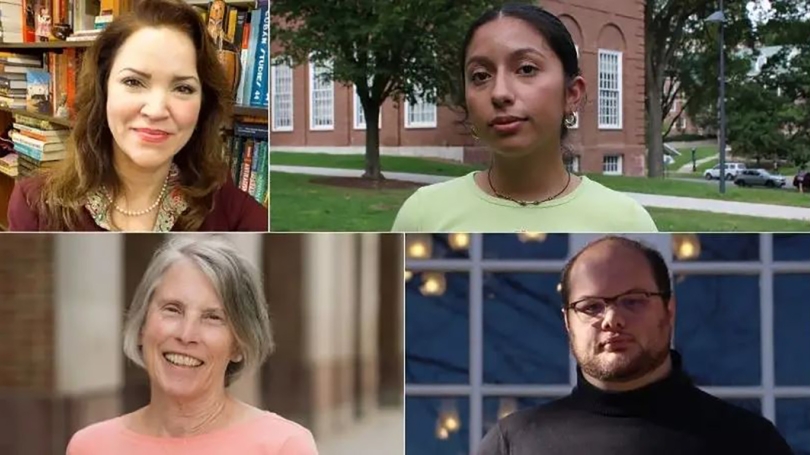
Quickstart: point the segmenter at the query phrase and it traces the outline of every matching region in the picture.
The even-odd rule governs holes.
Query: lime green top
[[[406,200],[400,209],[391,231],[402,232],[572,232],[658,232],[654,222],[643,206],[625,194],[610,189],[582,175],[580,185],[568,195],[534,206],[521,206],[513,202],[491,196],[476,186],[473,172],[462,177],[420,188]]]

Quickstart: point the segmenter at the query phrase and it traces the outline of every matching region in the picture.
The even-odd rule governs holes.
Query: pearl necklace
[[[151,212],[157,208],[157,207],[163,199],[167,191],[168,185],[168,174],[167,177],[163,184],[161,191],[158,197],[151,206],[145,209],[137,211],[132,211],[123,209],[114,202],[106,188],[104,189],[104,193],[110,204],[112,204],[114,209],[118,212],[125,216],[132,217],[144,215]]]

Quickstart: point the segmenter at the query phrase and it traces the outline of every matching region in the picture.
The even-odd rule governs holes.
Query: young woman
[[[579,69],[576,48],[569,33],[558,18],[537,6],[509,4],[485,13],[471,26],[464,41],[460,70],[463,78],[464,100],[458,100],[465,112],[473,134],[492,151],[491,164],[487,171],[476,172],[442,183],[421,188],[402,205],[393,227],[394,231],[619,231],[623,232],[656,231],[656,226],[644,208],[632,199],[585,177],[571,174],[564,164],[566,134],[578,107],[584,100],[586,85]]]
[[[61,167],[51,172],[19,182],[15,187],[9,205],[9,228],[20,231],[242,231],[267,231],[268,211],[229,180],[227,159],[223,156],[220,126],[231,110],[227,82],[212,41],[194,9],[181,0],[142,0],[133,12],[116,20],[100,35],[84,57],[78,82],[76,123],[68,142],[68,154]]]

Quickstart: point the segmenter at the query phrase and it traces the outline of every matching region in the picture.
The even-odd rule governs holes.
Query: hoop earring
[[[571,128],[577,124],[577,119],[576,114],[572,112],[565,116],[564,123],[567,128]]]

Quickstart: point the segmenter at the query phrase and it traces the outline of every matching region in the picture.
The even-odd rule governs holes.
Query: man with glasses
[[[634,240],[610,236],[591,243],[571,259],[563,270],[560,291],[563,303],[562,310],[572,352],[578,363],[578,383],[570,395],[548,404],[515,413],[500,421],[485,437],[479,455],[714,455],[727,454],[786,455],[794,453],[768,420],[709,395],[693,385],[682,367],[680,355],[670,348],[676,313],[676,304],[666,263],[658,251]]]

